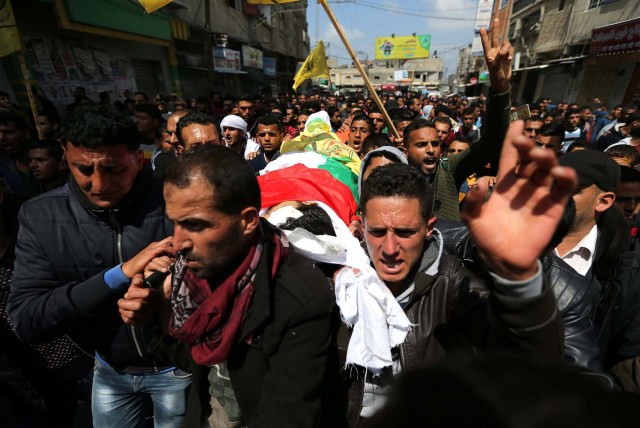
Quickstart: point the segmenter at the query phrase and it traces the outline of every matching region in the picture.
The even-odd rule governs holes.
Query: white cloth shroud
[[[325,210],[331,218],[337,237],[327,235],[317,236],[304,229],[298,228],[293,231],[284,231],[290,243],[298,252],[315,261],[336,264],[345,266],[335,278],[335,294],[343,322],[353,328],[347,351],[346,364],[354,364],[364,367],[375,374],[380,372],[383,368],[392,365],[391,349],[403,342],[411,328],[411,323],[391,292],[370,265],[370,261],[357,239],[353,237],[348,228],[329,206],[320,202],[314,202]],[[281,215],[275,215],[277,211],[271,214],[269,221],[277,225],[283,223],[286,218],[298,216],[291,207],[286,207]]]

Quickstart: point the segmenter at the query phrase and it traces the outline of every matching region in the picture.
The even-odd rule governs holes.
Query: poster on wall
[[[35,38],[25,41],[25,55],[34,77],[45,96],[53,102],[63,112],[65,106],[73,101],[73,93],[76,87],[83,87],[88,97],[97,102],[99,93],[105,91],[113,92],[112,101],[122,98],[125,90],[135,90],[137,86],[132,62],[127,59],[120,59],[112,58],[108,51],[90,46],[82,46],[78,40],[70,41],[62,39],[42,39]]]
[[[75,46],[72,48],[75,60],[79,74],[80,80],[90,81],[94,79],[96,71],[95,63],[90,49],[87,49],[83,47]]]
[[[111,62],[111,68],[113,73],[114,85],[114,90],[118,96],[123,96],[125,90],[134,90],[136,87],[135,74],[132,62],[128,60],[115,60]]]
[[[55,72],[51,58],[49,54],[49,50],[46,41],[42,39],[33,39],[31,45],[34,54],[33,57],[35,61],[33,65],[41,72],[46,74],[50,74]]]
[[[225,73],[241,73],[241,55],[239,51],[229,49],[215,48],[214,51],[214,70],[218,72]]]
[[[251,47],[247,45],[242,45],[242,66],[263,69],[263,53],[261,50]]]
[[[69,44],[62,40],[57,40],[56,43],[61,58],[67,73],[69,79],[74,80],[79,80],[79,73],[78,73],[73,53]]]
[[[277,61],[275,58],[272,58],[264,56],[263,59],[263,71],[264,75],[270,77],[275,77],[276,75]]]
[[[109,54],[105,50],[97,49],[92,49],[93,57],[95,63],[96,69],[96,78],[101,81],[111,81],[113,80],[111,67],[110,63]]]

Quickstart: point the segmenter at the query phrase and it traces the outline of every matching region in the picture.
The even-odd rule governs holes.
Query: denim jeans
[[[145,428],[145,418],[148,413],[149,397],[153,404],[154,426],[158,428],[177,428],[182,427],[186,409],[186,401],[191,380],[191,375],[178,369],[165,373],[140,375],[120,374],[104,363],[96,361],[93,384],[92,401],[93,424],[95,428]]]

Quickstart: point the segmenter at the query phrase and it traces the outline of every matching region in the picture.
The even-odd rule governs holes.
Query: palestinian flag
[[[357,209],[356,201],[350,189],[336,178],[327,170],[318,168],[310,168],[302,164],[296,164],[291,166],[269,172],[258,177],[261,193],[262,209],[267,209],[286,201],[298,201],[302,202],[317,201],[326,203],[338,216],[348,226],[356,215]]]

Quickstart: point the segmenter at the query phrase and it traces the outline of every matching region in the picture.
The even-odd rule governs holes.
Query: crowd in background
[[[576,169],[579,184],[541,264],[553,284],[556,301],[564,323],[564,357],[569,364],[593,376],[604,387],[640,393],[637,363],[640,352],[640,244],[640,113],[634,104],[610,106],[595,99],[586,105],[544,98],[525,106],[512,105],[503,95],[508,89],[472,98],[454,94],[440,98],[414,92],[380,93],[384,112],[366,95],[345,96],[325,93],[281,93],[276,96],[238,96],[213,93],[186,100],[175,94],[149,94],[127,91],[123,94],[101,93],[98,100],[89,99],[81,87],[76,88],[74,101],[61,112],[45,97],[37,96],[38,114],[36,121],[0,91],[0,259],[3,351],[0,360],[11,393],[1,393],[4,408],[13,409],[12,420],[21,420],[27,408],[63,426],[70,426],[77,400],[91,401],[90,380],[85,375],[94,364],[93,355],[87,355],[67,336],[43,336],[45,345],[29,346],[16,337],[5,308],[13,275],[16,242],[31,240],[29,245],[49,247],[48,237],[28,236],[19,226],[20,207],[35,197],[75,183],[83,188],[77,177],[87,174],[81,156],[72,159],[76,138],[100,139],[90,128],[101,124],[81,121],[98,111],[127,119],[137,127],[137,142],[144,153],[143,168],[156,179],[165,179],[176,159],[208,145],[221,145],[242,155],[257,176],[268,176],[294,147],[323,146],[328,140],[351,150],[339,162],[357,166],[346,193],[357,201],[372,168],[391,163],[407,164],[423,174],[434,193],[431,210],[441,231],[444,250],[463,259],[478,276],[487,276],[473,239],[458,225],[470,191],[477,187],[500,193],[499,156],[511,113],[524,110],[522,134],[539,147],[553,151],[559,164]],[[361,208],[342,218],[353,235],[361,241],[367,233]],[[408,403],[397,400],[380,418],[381,426],[393,426],[392,410],[406,414]],[[367,408],[368,389],[371,379],[366,376],[363,408]],[[74,267],[50,267],[57,275]],[[136,195],[138,205],[146,201],[146,193]],[[109,233],[120,233],[114,222]],[[322,156],[335,161],[327,150]],[[362,410],[364,420],[372,416]],[[62,325],[50,330],[64,331]],[[167,362],[165,369],[175,368]]]

